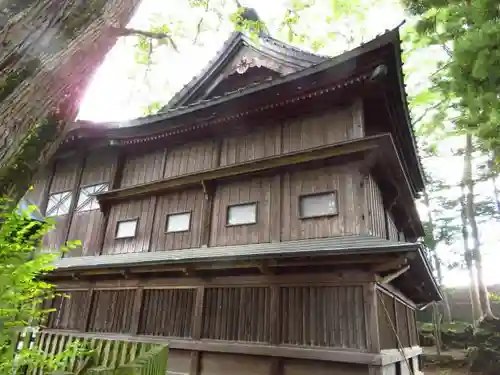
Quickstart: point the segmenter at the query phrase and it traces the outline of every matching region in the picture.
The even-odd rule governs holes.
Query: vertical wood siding
[[[61,159],[56,162],[55,172],[50,189],[50,194],[54,193],[73,190],[72,189],[75,183],[76,176],[75,169],[78,164],[78,160],[75,158],[69,158],[65,159]]]
[[[408,307],[396,299],[395,301],[396,320],[398,336],[402,347],[410,347],[409,328],[408,316],[407,311]]]
[[[283,134],[283,153],[292,152],[339,142],[349,139],[354,138],[353,121],[353,113],[352,108],[339,109],[341,108],[319,114],[311,114],[311,115],[289,120],[284,123]]]
[[[102,212],[98,209],[89,211],[74,212],[68,238],[70,240],[79,240],[82,244],[81,248],[74,249],[67,255],[72,256],[85,256],[98,255],[100,250],[98,247],[99,238],[98,233],[104,221]],[[109,150],[88,155],[85,164],[79,189],[79,194],[82,187],[102,183],[106,183],[111,184],[113,171],[117,162],[117,152]]]
[[[139,334],[179,337],[191,337],[192,329],[192,318],[194,307],[196,293],[196,289],[181,288],[179,289],[159,289],[145,290],[143,296],[142,311],[139,323]]]
[[[135,294],[135,290],[98,290],[94,292],[90,315],[90,321],[89,332],[129,333],[131,328],[131,324],[134,298]]]
[[[205,198],[202,189],[196,190],[193,189],[157,197],[156,210],[151,242],[151,251],[156,251],[180,249],[187,248],[200,247],[201,223],[203,201]],[[183,212],[191,212],[191,217],[190,230],[185,232],[171,233],[166,233],[166,219],[168,214],[181,213]]]
[[[268,342],[270,333],[270,292],[269,288],[263,287],[240,287],[238,288],[206,288],[205,294],[202,337],[213,339],[235,341]]]
[[[211,246],[233,245],[270,242],[271,234],[271,228],[270,224],[272,215],[277,211],[279,216],[279,206],[273,204],[271,197],[272,183],[275,179],[265,177],[223,184],[217,186],[214,201],[212,215]],[[257,224],[233,226],[226,226],[227,220],[227,207],[231,205],[252,202],[257,202]]]
[[[68,191],[72,190],[76,181],[75,167],[76,169],[78,164],[76,158],[60,159],[56,162],[55,171],[49,191],[49,196],[51,194]],[[65,243],[66,230],[69,214],[59,216],[52,217],[52,220],[55,221],[55,229],[54,229],[45,235],[43,243],[45,248],[49,250],[55,250]],[[77,199],[72,195],[71,200]]]
[[[39,208],[44,198],[44,193],[49,190],[47,186],[50,182],[52,171],[44,168],[36,175],[31,183],[32,189],[26,193],[26,198],[30,200],[34,205],[35,203]]]
[[[214,168],[218,157],[216,153],[217,146],[215,140],[209,140],[202,142],[195,142],[173,147],[174,148],[169,149],[166,159],[165,171],[163,177],[167,178],[200,171],[212,168]]]
[[[387,212],[386,211],[387,218],[387,222],[388,226],[387,231],[388,229],[388,236],[390,240],[397,241],[399,240],[399,235],[398,230],[396,226],[391,213]]]
[[[153,152],[142,154],[133,154],[127,155],[124,166],[120,187],[126,187],[149,182],[161,179],[163,171],[165,152],[164,148]]]
[[[385,217],[385,211],[383,206],[383,202],[381,193],[377,185],[372,176],[369,176],[365,181],[365,185],[366,203],[368,207],[368,217],[367,221],[368,227],[368,233],[372,235],[377,237],[386,238]]]
[[[282,222],[281,241],[334,236],[349,234],[359,234],[361,230],[361,221],[355,207],[357,201],[363,197],[358,197],[359,191],[356,186],[359,173],[355,167],[327,167],[319,169],[289,173],[283,175],[282,192]],[[304,219],[299,219],[299,197],[304,194],[332,191],[333,190],[337,192],[338,215],[327,217]]]
[[[135,252],[148,251],[149,246],[151,239],[151,228],[153,221],[154,213],[154,209],[156,202],[156,197],[151,197],[146,199],[130,201],[118,204],[111,208],[108,224],[106,231],[102,254],[126,253]],[[121,220],[139,218],[136,234],[135,238],[129,238],[115,239],[117,224]]]
[[[60,294],[53,299],[51,307],[56,310],[49,314],[48,318],[47,327],[55,329],[61,329],[78,330],[83,328],[82,324],[85,319],[84,313],[85,315],[86,307],[91,302],[88,300],[89,292],[87,291],[69,291],[65,292],[60,292]]]
[[[412,308],[406,305],[389,293],[378,290],[379,305],[378,310],[379,332],[381,345],[381,349],[394,349],[399,347],[398,340],[403,347],[418,346],[418,337],[415,312]],[[397,333],[397,337],[394,331],[394,329]]]
[[[395,318],[396,316],[395,311],[394,298],[389,295],[379,290],[377,291],[378,305],[378,310],[377,310],[379,330],[380,344],[381,349],[392,349],[397,348],[397,339],[392,326],[396,327],[396,322]]]
[[[269,125],[260,127],[256,130],[249,133],[243,133],[224,138],[221,147],[220,166],[224,166],[256,159],[277,155],[281,154],[281,124],[267,124]]]
[[[347,286],[343,287],[329,286],[320,287],[316,286],[306,287],[282,287],[280,292],[281,336],[282,343],[286,344],[314,346],[356,348],[366,349],[366,334],[364,312],[363,290],[361,286]]]

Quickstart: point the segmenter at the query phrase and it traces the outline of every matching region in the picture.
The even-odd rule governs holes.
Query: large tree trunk
[[[467,219],[470,229],[473,242],[472,255],[476,266],[478,283],[479,295],[480,300],[485,319],[495,319],[490,305],[489,296],[486,284],[484,280],[484,274],[482,262],[482,256],[480,246],[479,232],[475,216],[474,189],[474,183],[472,173],[472,158],[473,151],[472,136],[469,134],[466,135],[466,143],[464,159],[464,180],[466,187],[466,213]]]
[[[437,275],[438,282],[443,292],[443,300],[441,303],[444,319],[447,323],[452,321],[451,309],[449,303],[447,294],[443,284],[442,265],[434,245],[432,248],[429,248]],[[427,190],[424,190],[424,203],[427,208],[427,219],[432,232],[428,234],[434,239],[434,223],[432,213],[430,207],[430,201],[429,196]],[[432,241],[433,245],[436,242]]]
[[[469,233],[468,235],[466,206],[466,198],[464,186],[464,182],[462,182],[462,194],[460,199],[461,207],[461,219],[462,235],[464,247],[464,257],[466,266],[469,274],[470,282],[469,288],[472,312],[472,325],[476,327],[478,320],[482,318],[483,314],[480,301],[478,288],[476,275],[474,271],[473,255],[468,243]]]
[[[0,9],[6,17],[0,19],[0,109],[0,195],[6,195],[16,200],[24,194],[38,168],[51,156],[70,129],[76,116],[83,94],[95,72],[117,40],[139,4],[140,0],[5,0],[0,2]]]

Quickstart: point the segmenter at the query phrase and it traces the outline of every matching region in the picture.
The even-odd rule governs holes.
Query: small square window
[[[184,212],[186,213],[168,214],[166,220],[166,232],[171,233],[189,231],[190,227],[191,212]]]
[[[326,192],[324,193],[317,193],[308,195],[304,195],[299,198],[299,214],[301,218],[310,218],[328,216],[334,215],[338,214],[337,201],[335,192]]]
[[[136,236],[136,234],[138,219],[134,219],[130,220],[126,220],[120,221],[117,224],[116,233],[116,237],[117,239],[122,238],[132,238]]]
[[[107,182],[102,184],[98,184],[85,187],[81,188],[78,200],[77,207],[76,211],[87,211],[99,209],[99,204],[97,200],[95,195],[104,192],[108,191],[108,186]]]
[[[228,206],[227,215],[227,225],[230,226],[251,224],[255,224],[257,221],[257,203],[250,203],[246,204],[243,204]]]
[[[49,196],[46,212],[46,216],[59,216],[68,214],[70,209],[72,198],[72,192],[68,191],[66,192],[56,193]]]

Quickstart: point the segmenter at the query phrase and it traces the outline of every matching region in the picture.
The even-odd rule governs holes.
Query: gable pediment
[[[174,96],[163,110],[176,108],[188,105],[198,101],[211,98],[215,96],[221,96],[228,92],[234,91],[255,83],[267,81],[293,73],[324,61],[326,57],[315,55],[288,45],[268,36],[264,36],[255,42],[241,33],[235,32],[226,42],[223,47],[205,69]]]

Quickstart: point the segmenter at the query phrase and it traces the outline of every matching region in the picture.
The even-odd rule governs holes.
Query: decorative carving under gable
[[[223,76],[227,77],[233,74],[244,74],[249,68],[256,67],[263,67],[276,72],[283,76],[294,72],[298,70],[297,68],[286,65],[271,58],[264,56],[249,48],[243,48],[235,57],[232,63],[224,70]]]

